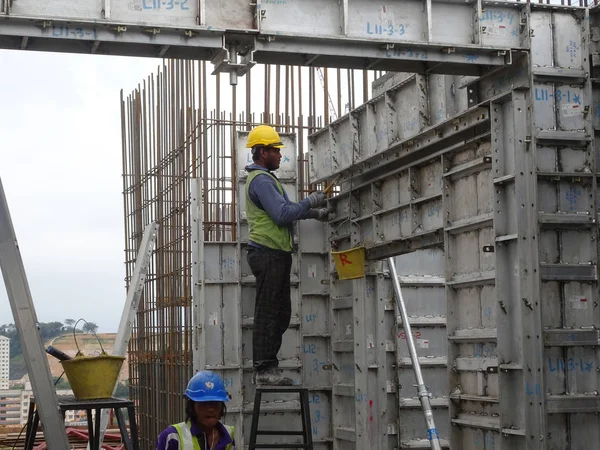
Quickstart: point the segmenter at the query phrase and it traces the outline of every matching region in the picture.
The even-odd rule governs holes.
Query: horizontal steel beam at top
[[[529,9],[544,6],[507,2],[480,2],[393,0],[384,5],[374,4],[370,0],[324,1],[259,0],[255,3],[239,0],[229,0],[212,4],[206,0],[136,0],[114,3],[109,0],[81,0],[74,4],[65,0],[20,0],[16,2],[0,2],[0,48],[8,49],[185,59],[212,60],[218,72],[234,72],[241,76],[255,63],[285,64],[408,72],[480,75],[490,68],[510,63],[510,50],[527,48],[529,37]],[[585,9],[569,7],[578,14],[585,15]]]

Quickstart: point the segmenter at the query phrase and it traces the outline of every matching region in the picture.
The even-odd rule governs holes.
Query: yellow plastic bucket
[[[98,356],[87,356],[79,355],[70,360],[60,361],[73,391],[75,397],[80,400],[86,400],[106,398],[112,397],[116,383],[124,361],[126,357],[107,355],[105,352]]]
[[[365,276],[365,246],[355,248],[341,251],[332,251],[337,272],[340,280],[347,280],[361,278]]]

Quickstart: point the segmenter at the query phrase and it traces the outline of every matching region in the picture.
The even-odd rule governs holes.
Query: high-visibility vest
[[[267,171],[259,170],[253,170],[248,176],[245,189],[246,197],[246,214],[248,222],[249,232],[249,239],[258,244],[269,248],[287,252],[291,252],[293,248],[293,241],[289,226],[276,224],[271,218],[265,210],[261,209],[252,202],[249,192],[251,182],[258,176],[269,176],[274,180],[280,195],[285,196],[282,185],[276,177]]]
[[[191,430],[191,424],[188,420],[188,422],[183,422],[173,425],[178,432],[179,442],[179,450],[201,450],[197,437],[192,435]],[[224,426],[233,442],[234,436],[234,427],[232,426],[224,425]],[[226,450],[232,450],[232,445],[231,443],[226,446]]]

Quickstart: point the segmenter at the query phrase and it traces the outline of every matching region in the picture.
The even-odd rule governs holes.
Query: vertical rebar
[[[345,113],[345,112],[342,108],[342,92],[341,85],[341,69],[337,68],[337,88],[336,86],[337,93],[337,111],[338,117],[342,117]]]
[[[333,120],[330,113],[329,102],[329,96],[328,69],[323,67],[323,109],[324,113],[323,114],[325,121],[325,126],[328,126],[331,120]]]

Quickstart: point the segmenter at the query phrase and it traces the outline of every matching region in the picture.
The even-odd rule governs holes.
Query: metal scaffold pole
[[[430,399],[430,394],[427,387],[424,382],[411,328],[408,318],[408,315],[402,294],[400,284],[393,257],[388,258],[394,288],[395,296],[396,313],[400,315],[402,320],[402,325],[405,331],[406,339],[414,372],[417,384],[417,390],[427,426],[428,436],[432,450],[441,450],[438,433],[435,424]]]
[[[21,345],[25,363],[31,382],[39,416],[43,426],[45,440],[49,450],[65,450],[69,448],[69,444],[62,416],[59,410],[57,397],[46,353],[37,326],[38,322],[26,275],[3,186],[0,179],[0,264],[9,301]]]

